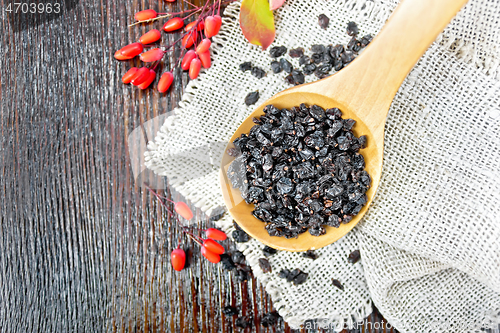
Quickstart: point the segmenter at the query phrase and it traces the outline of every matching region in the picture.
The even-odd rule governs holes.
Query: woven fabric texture
[[[475,332],[500,320],[500,147],[500,2],[491,0],[471,0],[448,26],[417,64],[398,91],[390,110],[386,125],[383,175],[376,197],[362,222],[340,241],[316,251],[321,256],[314,261],[303,257],[300,253],[281,252],[269,258],[273,271],[263,274],[257,260],[262,257],[262,244],[254,240],[239,245],[259,280],[266,288],[279,312],[293,328],[310,319],[318,319],[326,323],[351,325],[370,314],[372,299],[390,323],[402,332]],[[269,53],[245,42],[238,24],[239,2],[226,8],[222,29],[212,44],[213,62],[211,68],[189,83],[182,101],[172,117],[168,117],[145,156],[147,166],[159,175],[167,176],[171,185],[193,203],[209,214],[213,208],[223,205],[219,184],[219,163],[226,143],[239,125],[253,109],[242,102],[248,92],[260,90],[259,104],[289,86],[284,81],[284,73],[271,74]],[[289,0],[275,14],[277,34],[273,45],[308,48],[314,44],[347,43],[350,37],[344,32],[348,21],[357,21],[361,35],[378,33],[398,1]],[[282,268],[298,268],[310,274],[307,282],[297,287],[277,276]],[[242,61],[249,61],[269,72],[266,77],[259,79],[237,68]],[[354,265],[347,262],[347,255],[356,248],[361,250],[362,260]],[[319,28],[317,17],[324,12],[331,20],[327,30]],[[231,217],[226,216],[216,223],[229,232],[233,229]],[[332,277],[342,282],[344,291],[332,286]],[[315,80],[314,76],[306,76],[306,83]],[[295,66],[299,60],[287,57]]]

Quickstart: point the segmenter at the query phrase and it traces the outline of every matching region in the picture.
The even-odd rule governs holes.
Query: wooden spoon
[[[367,192],[368,202],[359,213],[347,224],[343,224],[338,228],[326,227],[326,234],[318,237],[312,236],[307,232],[294,239],[287,239],[283,237],[270,237],[265,228],[265,224],[251,215],[254,208],[254,204],[246,204],[241,197],[239,190],[233,188],[226,175],[228,167],[233,158],[224,153],[221,166],[221,183],[223,196],[230,213],[239,226],[251,236],[267,245],[280,250],[303,251],[310,249],[317,249],[330,244],[341,238],[355,226],[366,212],[373,199],[381,178],[384,140],[384,127],[389,108],[397,91],[408,73],[438,35],[468,0],[403,0],[378,35],[357,59],[336,74],[316,82],[293,87],[276,95],[257,108],[240,126],[231,138],[227,149],[233,147],[232,141],[244,133],[248,133],[254,125],[252,118],[263,115],[263,107],[270,104],[280,108],[289,108],[304,103],[311,105],[316,104],[324,108],[338,107],[343,113],[343,117],[357,120],[353,130],[356,136],[366,135],[368,139],[367,148],[360,150],[365,159],[366,169],[372,179],[371,187]]]

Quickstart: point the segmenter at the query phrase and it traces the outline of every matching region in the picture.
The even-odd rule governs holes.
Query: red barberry
[[[221,17],[218,15],[214,15],[216,16],[207,16],[205,19],[205,25],[204,29],[206,37],[209,38],[213,37],[213,36],[217,35],[220,29],[222,21]]]
[[[130,83],[137,72],[139,70],[135,67],[133,67],[130,69],[123,75],[122,80],[123,83],[126,84]]]
[[[152,62],[160,60],[163,56],[164,55],[164,51],[158,48],[154,48],[150,50],[141,54],[140,57],[140,59],[144,62]]]
[[[153,29],[148,32],[140,37],[139,41],[143,44],[149,44],[153,43],[157,41],[161,38],[161,34],[159,30],[155,29]]]
[[[177,0],[166,0],[167,2],[171,2],[172,3],[176,1]]]
[[[190,67],[191,62],[195,57],[196,59],[196,52],[192,50],[190,50],[186,52],[181,63],[181,68],[184,70],[188,70]]]
[[[149,87],[153,81],[154,81],[156,77],[156,73],[154,70],[150,70],[149,73],[149,75],[146,80],[142,83],[137,86],[142,90],[143,90]]]
[[[217,263],[220,262],[220,255],[212,252],[204,247],[202,247],[201,250],[202,255],[208,260],[213,263]]]
[[[154,10],[150,9],[146,10],[145,10],[137,12],[134,17],[138,21],[144,21],[152,19],[157,17],[158,13]]]
[[[207,238],[213,239],[214,240],[218,240],[222,241],[227,239],[227,237],[226,233],[218,229],[212,228],[210,228],[205,231]]]
[[[191,61],[189,69],[189,75],[190,79],[194,80],[195,79],[198,77],[201,67],[201,61],[197,58],[196,58]]]
[[[171,32],[179,29],[183,27],[184,26],[184,22],[182,18],[178,17],[173,17],[175,18],[172,18],[165,23],[163,27],[163,30],[167,32]]]
[[[134,57],[138,55],[142,52],[143,52],[143,47],[142,43],[131,43],[133,44],[129,44],[123,47],[120,51],[121,54],[126,57]]]
[[[200,42],[196,48],[196,53],[200,54],[208,51],[211,45],[211,43],[210,39],[206,38]]]
[[[141,84],[148,79],[149,75],[149,69],[146,67],[141,67],[136,73],[132,79],[131,82],[133,85],[137,86]]]
[[[114,55],[115,59],[120,60],[128,60],[133,58],[134,57],[126,56],[125,56],[121,54],[121,50],[117,50],[119,51],[116,51]]]
[[[186,34],[182,39],[181,44],[186,48],[187,48],[191,47],[194,43],[197,37],[197,32],[194,30],[192,30],[192,31]]]
[[[208,51],[203,53],[202,53],[198,55],[202,65],[205,68],[209,68],[211,65],[211,61],[210,52]]]
[[[193,218],[193,214],[191,210],[186,203],[182,202],[176,202],[174,206],[175,211],[180,215],[187,220],[189,220]]]
[[[158,83],[158,91],[161,93],[163,93],[167,91],[171,85],[173,81],[173,77],[174,79],[172,72],[165,72],[161,77]]]
[[[171,262],[173,269],[177,271],[181,271],[184,268],[186,260],[186,256],[185,251],[179,248],[176,249],[171,252]]]
[[[196,24],[197,26],[196,31],[202,31],[204,28],[204,22],[202,21],[193,21],[185,26],[185,28],[184,28],[186,32],[190,31]]]
[[[212,252],[218,254],[223,254],[225,251],[224,247],[212,239],[205,239],[202,246],[203,247]]]

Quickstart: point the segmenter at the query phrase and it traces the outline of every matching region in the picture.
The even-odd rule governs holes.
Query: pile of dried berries
[[[139,41],[125,46],[116,52],[114,56],[118,60],[129,60],[139,55],[141,60],[148,65],[139,68],[133,67],[122,76],[122,82],[126,84],[131,83],[141,89],[145,89],[151,85],[156,78],[156,74],[162,59],[168,52],[173,51],[176,44],[181,43],[181,54],[177,61],[172,69],[163,73],[158,83],[158,91],[162,93],[168,90],[174,79],[174,68],[178,74],[182,70],[189,71],[190,79],[196,79],[202,67],[208,69],[211,65],[210,47],[211,43],[210,38],[218,34],[222,23],[220,13],[221,5],[225,5],[236,0],[220,1],[214,0],[212,4],[209,0],[202,8],[187,2],[195,8],[175,13],[159,13],[151,9],[141,11],[135,14],[136,23],[132,24],[148,23],[156,20],[169,17],[169,19],[163,26],[164,32],[175,32],[184,28],[184,32],[181,37],[169,45],[163,46],[157,45],[162,36],[159,30],[153,29],[140,37]],[[199,15],[187,25],[186,20],[192,18],[194,14]],[[145,48],[150,49],[143,53]]]
[[[256,205],[252,215],[266,223],[266,229],[271,236],[283,236],[290,239],[307,231],[315,237],[326,233],[324,226],[340,227],[340,223],[347,223],[358,214],[367,201],[366,192],[370,186],[371,179],[365,168],[364,158],[358,151],[366,146],[366,136],[356,137],[352,131],[355,121],[351,119],[342,119],[342,113],[338,108],[324,109],[316,105],[309,107],[302,103],[300,106],[281,110],[271,105],[264,107],[264,115],[258,119],[254,118],[255,125],[249,132],[234,140],[235,149],[227,152],[233,156],[237,156],[228,169],[228,175],[233,187],[240,189],[242,197],[247,203]]]
[[[346,46],[340,44],[334,45],[312,45],[311,49],[312,55],[310,56],[304,54],[304,49],[301,47],[289,50],[289,56],[292,58],[299,58],[299,64],[302,68],[295,68],[290,61],[284,58],[276,59],[286,54],[287,49],[283,46],[275,46],[270,49],[270,55],[273,60],[271,63],[271,70],[276,74],[284,71],[289,74],[284,78],[288,83],[294,85],[303,84],[305,81],[305,75],[309,75],[314,74],[319,79],[329,76],[332,70],[339,71],[355,59],[361,49],[365,47],[372,41],[372,35],[367,35],[357,40],[358,28],[355,22],[349,22],[346,31],[348,35],[352,37]],[[324,28],[328,27],[329,19],[323,14],[319,16],[320,26]]]
[[[297,268],[291,271],[287,269],[282,269],[279,273],[279,277],[285,279],[289,282],[291,282],[296,285],[300,285],[306,281],[308,277],[308,273],[306,273]]]

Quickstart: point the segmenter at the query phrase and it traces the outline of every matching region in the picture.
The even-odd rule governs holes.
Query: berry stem
[[[132,24],[128,25],[128,27],[131,27],[142,23],[146,23],[154,21],[159,19],[168,17],[174,15],[174,14],[165,13],[161,13],[160,12],[161,16],[157,16],[157,17],[146,20],[136,22]]]
[[[193,234],[186,232],[186,233],[190,238],[201,246],[202,246],[202,243],[198,240],[197,240]]]

